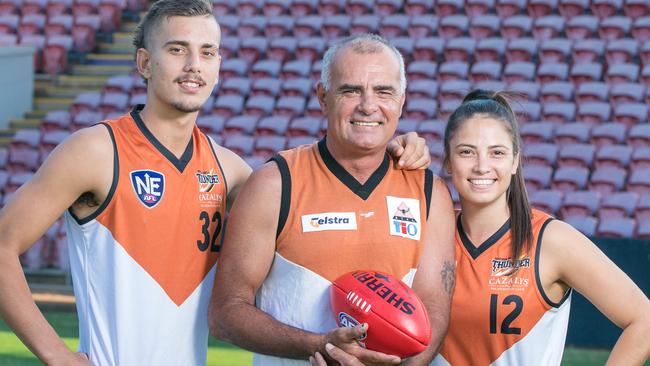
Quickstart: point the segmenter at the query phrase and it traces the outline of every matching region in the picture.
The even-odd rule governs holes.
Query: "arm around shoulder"
[[[453,203],[445,183],[439,178],[434,176],[431,198],[431,203],[427,223],[427,234],[423,241],[424,246],[416,275],[414,279],[413,287],[427,308],[432,328],[432,336],[429,348],[419,355],[412,358],[407,361],[409,365],[427,365],[437,352],[447,331],[451,304],[451,300],[455,283],[455,276],[454,239],[455,231]]]
[[[648,298],[630,278],[586,237],[566,223],[555,220],[549,224],[543,237],[540,264],[540,274],[544,287],[551,287],[553,282],[559,282],[577,290],[623,331],[609,357],[607,365],[642,365],[650,355],[650,302]]]

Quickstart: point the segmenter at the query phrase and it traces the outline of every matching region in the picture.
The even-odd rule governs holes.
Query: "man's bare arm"
[[[103,200],[112,180],[113,151],[108,132],[105,126],[96,126],[76,133],[54,150],[31,180],[18,190],[13,198],[0,213],[0,314],[23,342],[40,360],[49,365],[89,364],[68,349],[45,319],[33,301],[19,261],[18,256],[32,246],[43,234],[80,195],[86,192],[92,192],[98,199]]]

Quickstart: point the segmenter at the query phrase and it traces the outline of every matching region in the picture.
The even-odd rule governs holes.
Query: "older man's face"
[[[400,89],[400,79],[399,64],[394,54],[388,48],[376,53],[359,54],[349,47],[338,52],[333,60],[331,70],[331,89],[327,92],[319,86],[319,97],[323,111],[328,121],[328,143],[333,143],[338,149],[363,154],[384,151],[388,142],[395,132],[404,102],[404,95]]]

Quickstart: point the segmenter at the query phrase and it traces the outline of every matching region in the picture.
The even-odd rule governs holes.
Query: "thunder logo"
[[[210,172],[205,172],[197,171],[196,175],[198,180],[199,186],[199,192],[204,193],[210,192],[214,187],[215,185],[220,183],[218,175],[212,170],[208,171]]]

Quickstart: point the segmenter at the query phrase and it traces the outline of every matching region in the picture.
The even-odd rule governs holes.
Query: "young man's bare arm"
[[[0,211],[0,313],[16,334],[39,359],[49,365],[89,364],[83,358],[70,352],[41,314],[31,297],[18,257],[22,253],[29,249],[60,216],[69,207],[85,192],[89,192],[100,202],[106,197],[113,174],[113,149],[107,129],[103,126],[96,126],[74,134],[54,150],[31,180],[18,190],[11,201]]]

